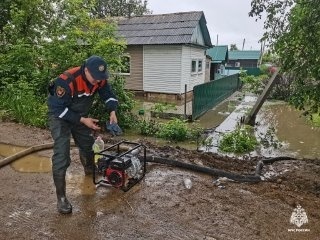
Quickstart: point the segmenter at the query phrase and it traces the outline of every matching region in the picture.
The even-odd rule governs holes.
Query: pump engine
[[[94,153],[99,156],[97,163],[95,165],[95,170],[93,176],[93,180],[94,184],[99,185],[108,185],[127,191],[137,183],[144,177],[146,170],[146,149],[143,145],[131,142],[122,141],[105,149],[98,153]],[[130,149],[123,152],[123,145],[131,146]],[[138,155],[142,152],[142,156]]]

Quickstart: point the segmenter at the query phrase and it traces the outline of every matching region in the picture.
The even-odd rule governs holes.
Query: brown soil
[[[77,151],[72,149],[72,164],[68,170],[67,183],[67,195],[73,206],[73,213],[65,216],[56,212],[56,198],[51,173],[29,173],[17,172],[9,165],[1,168],[0,217],[0,225],[1,239],[131,239],[231,239],[320,239],[320,160],[282,161],[263,167],[264,176],[273,173],[274,177],[258,183],[245,183],[230,181],[226,179],[164,165],[148,163],[146,176],[142,181],[127,192],[109,187],[100,187],[96,189],[90,177],[85,177],[77,155]],[[146,143],[149,155],[160,156],[240,174],[254,174],[257,159],[240,160],[168,146],[158,147],[150,143]],[[4,143],[27,147],[53,141],[48,131],[25,126],[18,124],[1,122],[0,127],[0,143]],[[308,222],[299,227],[290,222],[291,215],[299,203],[308,216]],[[192,188],[187,190],[183,183],[184,178],[192,179]],[[36,154],[50,157],[53,151],[47,150]],[[112,138],[108,142],[116,142],[120,140]],[[105,139],[110,137],[105,135]]]

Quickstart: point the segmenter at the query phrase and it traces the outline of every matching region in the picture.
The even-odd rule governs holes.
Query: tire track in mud
[[[6,231],[2,233],[3,239],[20,239],[22,236],[13,236],[17,233],[22,231],[32,235],[33,237],[37,236],[37,239],[51,239],[54,235],[54,231],[50,228],[50,224],[43,224],[43,222],[39,222],[39,219],[43,219],[43,216],[48,215],[48,206],[44,203],[38,203],[34,206],[30,207],[27,206],[25,207],[5,206],[1,212],[0,217],[0,224],[6,227]],[[24,237],[28,237],[25,234]]]
[[[5,211],[5,213],[6,217],[1,220],[4,220],[6,225],[11,226],[22,226],[31,227],[36,219],[34,216],[32,209],[24,210],[26,209],[24,209],[15,208],[10,211]],[[6,218],[7,218],[8,221],[6,221]]]

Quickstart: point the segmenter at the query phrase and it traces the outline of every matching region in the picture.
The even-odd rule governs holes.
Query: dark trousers
[[[83,124],[73,124],[61,119],[49,115],[49,125],[54,143],[52,161],[52,172],[61,171],[66,171],[69,166],[71,161],[70,156],[70,140],[71,136],[72,136],[79,150],[81,161],[84,167],[93,165],[93,156],[92,146],[94,142],[94,139],[92,134],[92,130],[87,127]]]

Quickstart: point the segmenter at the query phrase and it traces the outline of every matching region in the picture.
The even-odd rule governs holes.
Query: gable
[[[210,56],[212,58],[212,62],[215,63],[220,63],[227,60],[228,56],[228,46],[226,45],[223,45],[219,46],[214,46],[214,47],[207,50],[206,54]]]
[[[205,45],[204,39],[202,34],[200,25],[198,24],[194,30],[192,35],[191,38],[191,43],[197,45]]]

